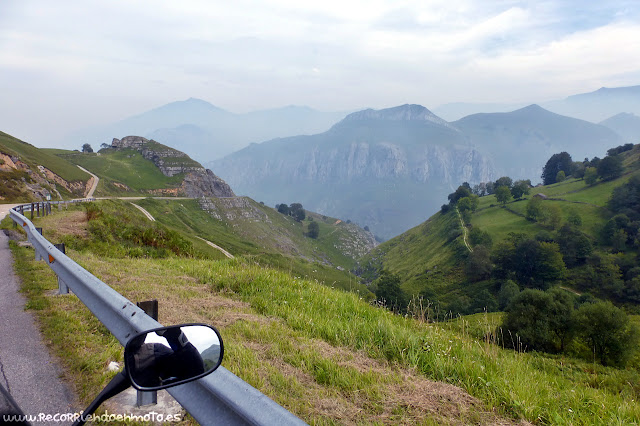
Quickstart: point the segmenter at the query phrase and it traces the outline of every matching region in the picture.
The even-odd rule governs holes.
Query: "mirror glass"
[[[223,355],[223,345],[220,335],[213,327],[206,325],[178,325],[154,330],[142,333],[132,338],[125,347],[125,362],[128,375],[134,387],[140,390],[157,390],[184,383],[201,377],[213,371],[220,365]]]

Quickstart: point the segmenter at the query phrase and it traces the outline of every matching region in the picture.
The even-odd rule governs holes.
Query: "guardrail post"
[[[137,398],[136,405],[139,407],[149,405],[153,405],[157,404],[157,391],[151,391],[147,392],[137,391]],[[157,321],[158,319],[158,300],[154,299],[149,301],[137,302],[137,306],[141,308],[145,313]]]
[[[33,220],[34,218],[34,205],[35,204],[31,203],[30,215],[30,219]]]
[[[42,253],[40,253],[40,252],[34,244],[35,258],[36,261],[44,260],[44,257]],[[43,235],[43,231],[42,227],[35,227],[36,231],[41,235]]]
[[[57,278],[58,278],[59,293],[57,294],[69,294],[69,289],[68,285],[64,282],[60,276],[58,274]],[[66,250],[64,242],[59,244],[54,244],[54,246],[64,254],[66,254]]]

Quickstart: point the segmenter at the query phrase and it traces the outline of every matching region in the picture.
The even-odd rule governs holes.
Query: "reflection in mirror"
[[[127,344],[125,350],[125,362],[129,376],[135,388],[148,390],[168,387],[201,377],[215,370],[222,363],[223,349],[221,338],[215,329],[206,325],[183,325],[163,328],[143,333],[131,339]]]

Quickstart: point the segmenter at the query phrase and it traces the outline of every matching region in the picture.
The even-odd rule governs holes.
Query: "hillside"
[[[308,212],[304,221],[299,222],[247,197],[232,198],[203,198],[196,200],[162,200],[146,199],[135,202],[154,216],[158,222],[189,236],[195,245],[204,246],[199,238],[215,243],[232,254],[293,273],[298,276],[304,276],[348,290],[358,289],[365,294],[369,293],[349,271],[355,266],[356,260],[377,245],[372,234],[353,224],[348,224],[337,219]],[[315,240],[304,235],[313,221],[319,225],[319,235]]]
[[[553,113],[534,104],[524,108],[506,113],[498,113],[476,114],[465,117],[451,124],[462,131],[477,148],[494,161],[500,176],[509,176],[515,179],[529,179],[533,182],[538,182],[542,167],[548,158],[555,153],[565,151],[570,152],[575,159],[584,159],[585,157],[604,156],[607,147],[616,146],[623,142],[619,135],[607,127]]]
[[[588,425],[600,422],[632,424],[639,421],[637,373],[571,360],[505,350],[489,341],[477,341],[471,336],[491,330],[491,317],[478,317],[452,323],[428,324],[418,311],[406,319],[370,305],[357,294],[338,291],[309,279],[259,265],[251,258],[213,260],[204,253],[194,255],[182,250],[185,234],[168,235],[156,249],[116,238],[105,244],[94,238],[113,211],[131,215],[131,225],[144,227],[149,222],[131,206],[114,204],[97,223],[97,215],[87,223],[84,211],[71,210],[35,220],[50,241],[69,241],[68,255],[132,301],[159,299],[161,323],[204,322],[213,324],[221,331],[225,344],[224,366],[310,424],[519,424],[523,422]],[[43,332],[77,390],[80,399],[86,403],[112,378],[103,367],[113,361],[122,362],[122,348],[75,297],[50,297],[57,281],[44,262],[35,262],[32,249],[12,244],[18,274],[23,278],[23,290],[42,327]],[[145,252],[150,255],[139,257],[118,255],[125,252]],[[176,206],[182,201],[161,201]]]
[[[0,131],[0,201],[9,202],[21,202],[45,200],[48,196],[53,200],[77,197],[83,197],[90,184],[91,177],[67,161]]]
[[[510,233],[522,234],[526,238],[558,243],[563,251],[569,234],[584,241],[583,234],[594,251],[582,257],[562,251],[567,270],[561,285],[579,293],[588,293],[624,304],[632,311],[637,311],[637,303],[628,271],[637,265],[638,246],[632,240],[616,242],[612,235],[616,232],[622,238],[620,228],[611,218],[618,213],[609,210],[608,202],[616,188],[626,184],[635,176],[640,176],[640,146],[636,145],[632,150],[619,154],[623,161],[624,170],[621,177],[589,185],[582,179],[571,179],[551,185],[531,188],[530,193],[519,200],[512,200],[502,206],[493,194],[480,197],[477,208],[470,216],[465,227],[461,226],[461,219],[455,209],[437,213],[424,223],[377,247],[361,261],[361,272],[366,279],[373,280],[382,268],[400,276],[403,290],[409,295],[421,295],[439,304],[442,310],[464,313],[482,312],[488,300],[479,300],[478,294],[487,289],[492,297],[497,299],[503,280],[496,278],[485,279],[469,278],[464,268],[474,257],[464,245],[465,236],[474,245],[488,244],[493,259],[497,255],[495,250],[510,239]],[[591,262],[610,263],[617,291],[594,287],[584,274],[600,267]],[[527,219],[529,204],[536,194],[543,194],[546,199],[540,199],[541,207],[555,219],[536,220]],[[632,222],[637,219],[628,211],[629,218],[623,235],[635,239]],[[563,226],[573,223],[580,223],[567,228]],[[604,237],[603,232],[610,232]]]
[[[491,181],[501,176],[538,181],[543,164],[554,152],[573,151],[575,158],[604,156],[606,147],[619,145],[623,140],[617,133],[604,126],[556,114],[534,105],[507,113],[475,114],[452,123],[447,122],[420,105],[403,105],[381,110],[366,110],[350,114],[326,132],[315,135],[283,138],[252,145],[214,162],[213,167],[238,193],[261,199],[271,204],[289,200],[300,200],[315,211],[349,219],[370,227],[377,236],[388,239],[415,226],[437,210],[448,193],[464,182],[472,184]]]
[[[379,111],[367,110],[351,114],[326,132],[315,135],[277,139],[259,144],[255,144],[213,163],[216,171],[239,193],[273,204],[283,202],[300,201],[311,210],[325,214],[353,220],[363,226],[369,226],[377,236],[389,238],[424,220],[425,216],[439,207],[438,201],[462,181],[479,182],[494,178],[495,169],[491,160],[470,145],[461,132],[420,105],[404,105]]]
[[[640,117],[631,113],[620,113],[599,123],[613,130],[623,138],[625,142],[636,143],[640,140]]]
[[[115,138],[110,145],[96,153],[85,153],[57,150],[52,151],[58,156],[70,162],[84,167],[100,177],[95,196],[127,195],[134,196],[161,195],[195,197],[231,197],[235,195],[226,183],[183,152],[151,140],[137,136],[127,136],[121,140]]]

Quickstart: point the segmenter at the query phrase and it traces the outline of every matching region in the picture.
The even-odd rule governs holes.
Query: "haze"
[[[449,102],[540,102],[600,88],[635,85],[640,81],[640,9],[635,1],[584,2],[580,1],[351,1],[297,2],[286,0],[259,2],[241,0],[233,2],[189,1],[173,2],[4,0],[0,5],[0,129],[38,146],[51,146],[61,137],[77,129],[118,120],[176,100],[197,97],[237,113],[294,104],[326,111],[348,111],[366,107],[381,108],[407,103],[419,103],[430,108]]]

